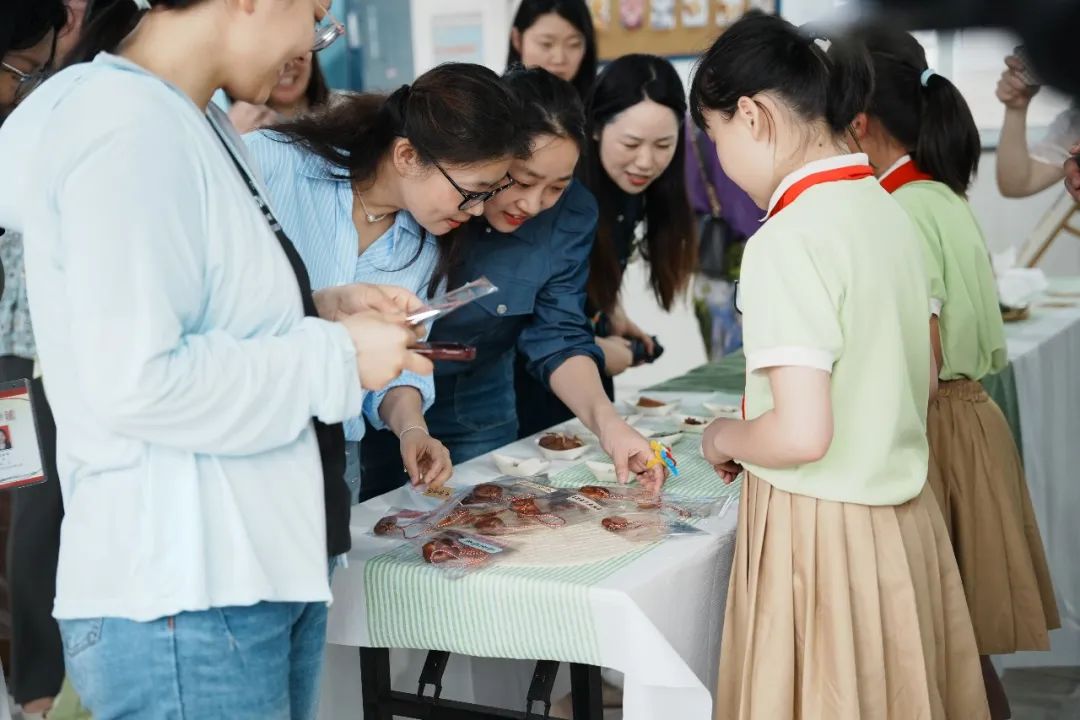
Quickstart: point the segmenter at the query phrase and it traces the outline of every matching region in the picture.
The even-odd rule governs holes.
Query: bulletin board
[[[648,53],[663,56],[695,56],[701,54],[721,32],[751,8],[757,8],[770,14],[777,11],[778,0],[587,0],[591,10],[597,37],[599,60],[611,60],[629,53]]]

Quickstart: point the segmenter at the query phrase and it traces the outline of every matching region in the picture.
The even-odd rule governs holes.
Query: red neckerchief
[[[797,181],[783,193],[778,201],[768,213],[769,219],[796,200],[798,196],[814,185],[830,182],[846,180],[856,180],[874,176],[873,169],[868,165],[861,164],[845,166],[813,173]]]
[[[933,177],[919,169],[909,157],[905,162],[884,177],[880,179],[880,184],[887,192],[891,194],[908,183],[920,181],[932,181]]]

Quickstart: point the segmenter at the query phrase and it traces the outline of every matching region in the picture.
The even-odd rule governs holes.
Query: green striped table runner
[[[545,659],[602,665],[601,656],[587,590],[647,553],[652,545],[590,565],[558,567],[515,567],[497,566],[457,580],[448,579],[414,553],[399,548],[367,561],[364,571],[368,621],[372,644],[376,647],[434,649],[470,655],[505,658]],[[673,448],[682,474],[668,481],[668,492],[691,497],[738,496],[740,482],[724,485],[699,454],[699,436],[683,436]],[[597,483],[583,463],[551,476],[552,484],[565,488]]]

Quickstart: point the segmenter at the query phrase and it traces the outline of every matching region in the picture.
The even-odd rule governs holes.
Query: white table
[[[624,673],[624,717],[628,720],[664,719],[705,720],[712,717],[712,692],[715,684],[726,594],[734,550],[738,503],[731,503],[723,515],[706,520],[701,526],[709,535],[665,542],[589,589],[588,600],[597,634],[602,665]],[[320,716],[334,719],[360,716],[359,660],[356,648],[370,645],[362,567],[367,560],[386,551],[386,544],[364,535],[391,505],[409,505],[410,492],[403,488],[353,508],[353,545],[348,567],[334,574],[334,601],[329,619],[327,663]],[[444,679],[444,697],[521,709],[533,664],[456,658]],[[395,689],[413,690],[423,658],[422,652],[397,652],[395,660]],[[484,456],[459,467],[452,482],[460,486],[486,481],[499,475],[490,457]],[[512,454],[525,456],[535,448],[529,438],[506,448]],[[691,406],[701,403],[701,394],[655,394],[660,397],[675,395]]]
[[[1080,525],[1080,353],[1080,297],[1057,297],[1050,295],[1042,303],[1074,303],[1072,307],[1052,308],[1036,302],[1029,320],[1007,325],[1008,348],[1015,375],[1020,413],[1021,441],[1028,485],[1042,535],[1062,619],[1063,628],[1051,634],[1052,649],[1051,653],[1022,653],[1001,658],[1002,666],[1080,665]],[[1053,279],[1050,290],[1061,292],[1080,291],[1080,279]]]

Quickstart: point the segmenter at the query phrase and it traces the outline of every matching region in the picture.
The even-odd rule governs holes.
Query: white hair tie
[[[920,83],[922,87],[927,87],[929,81],[931,77],[938,75],[938,73],[933,69],[928,67],[921,74],[920,79]]]
[[[141,11],[149,11],[151,8],[151,0],[132,0],[137,9]]]

